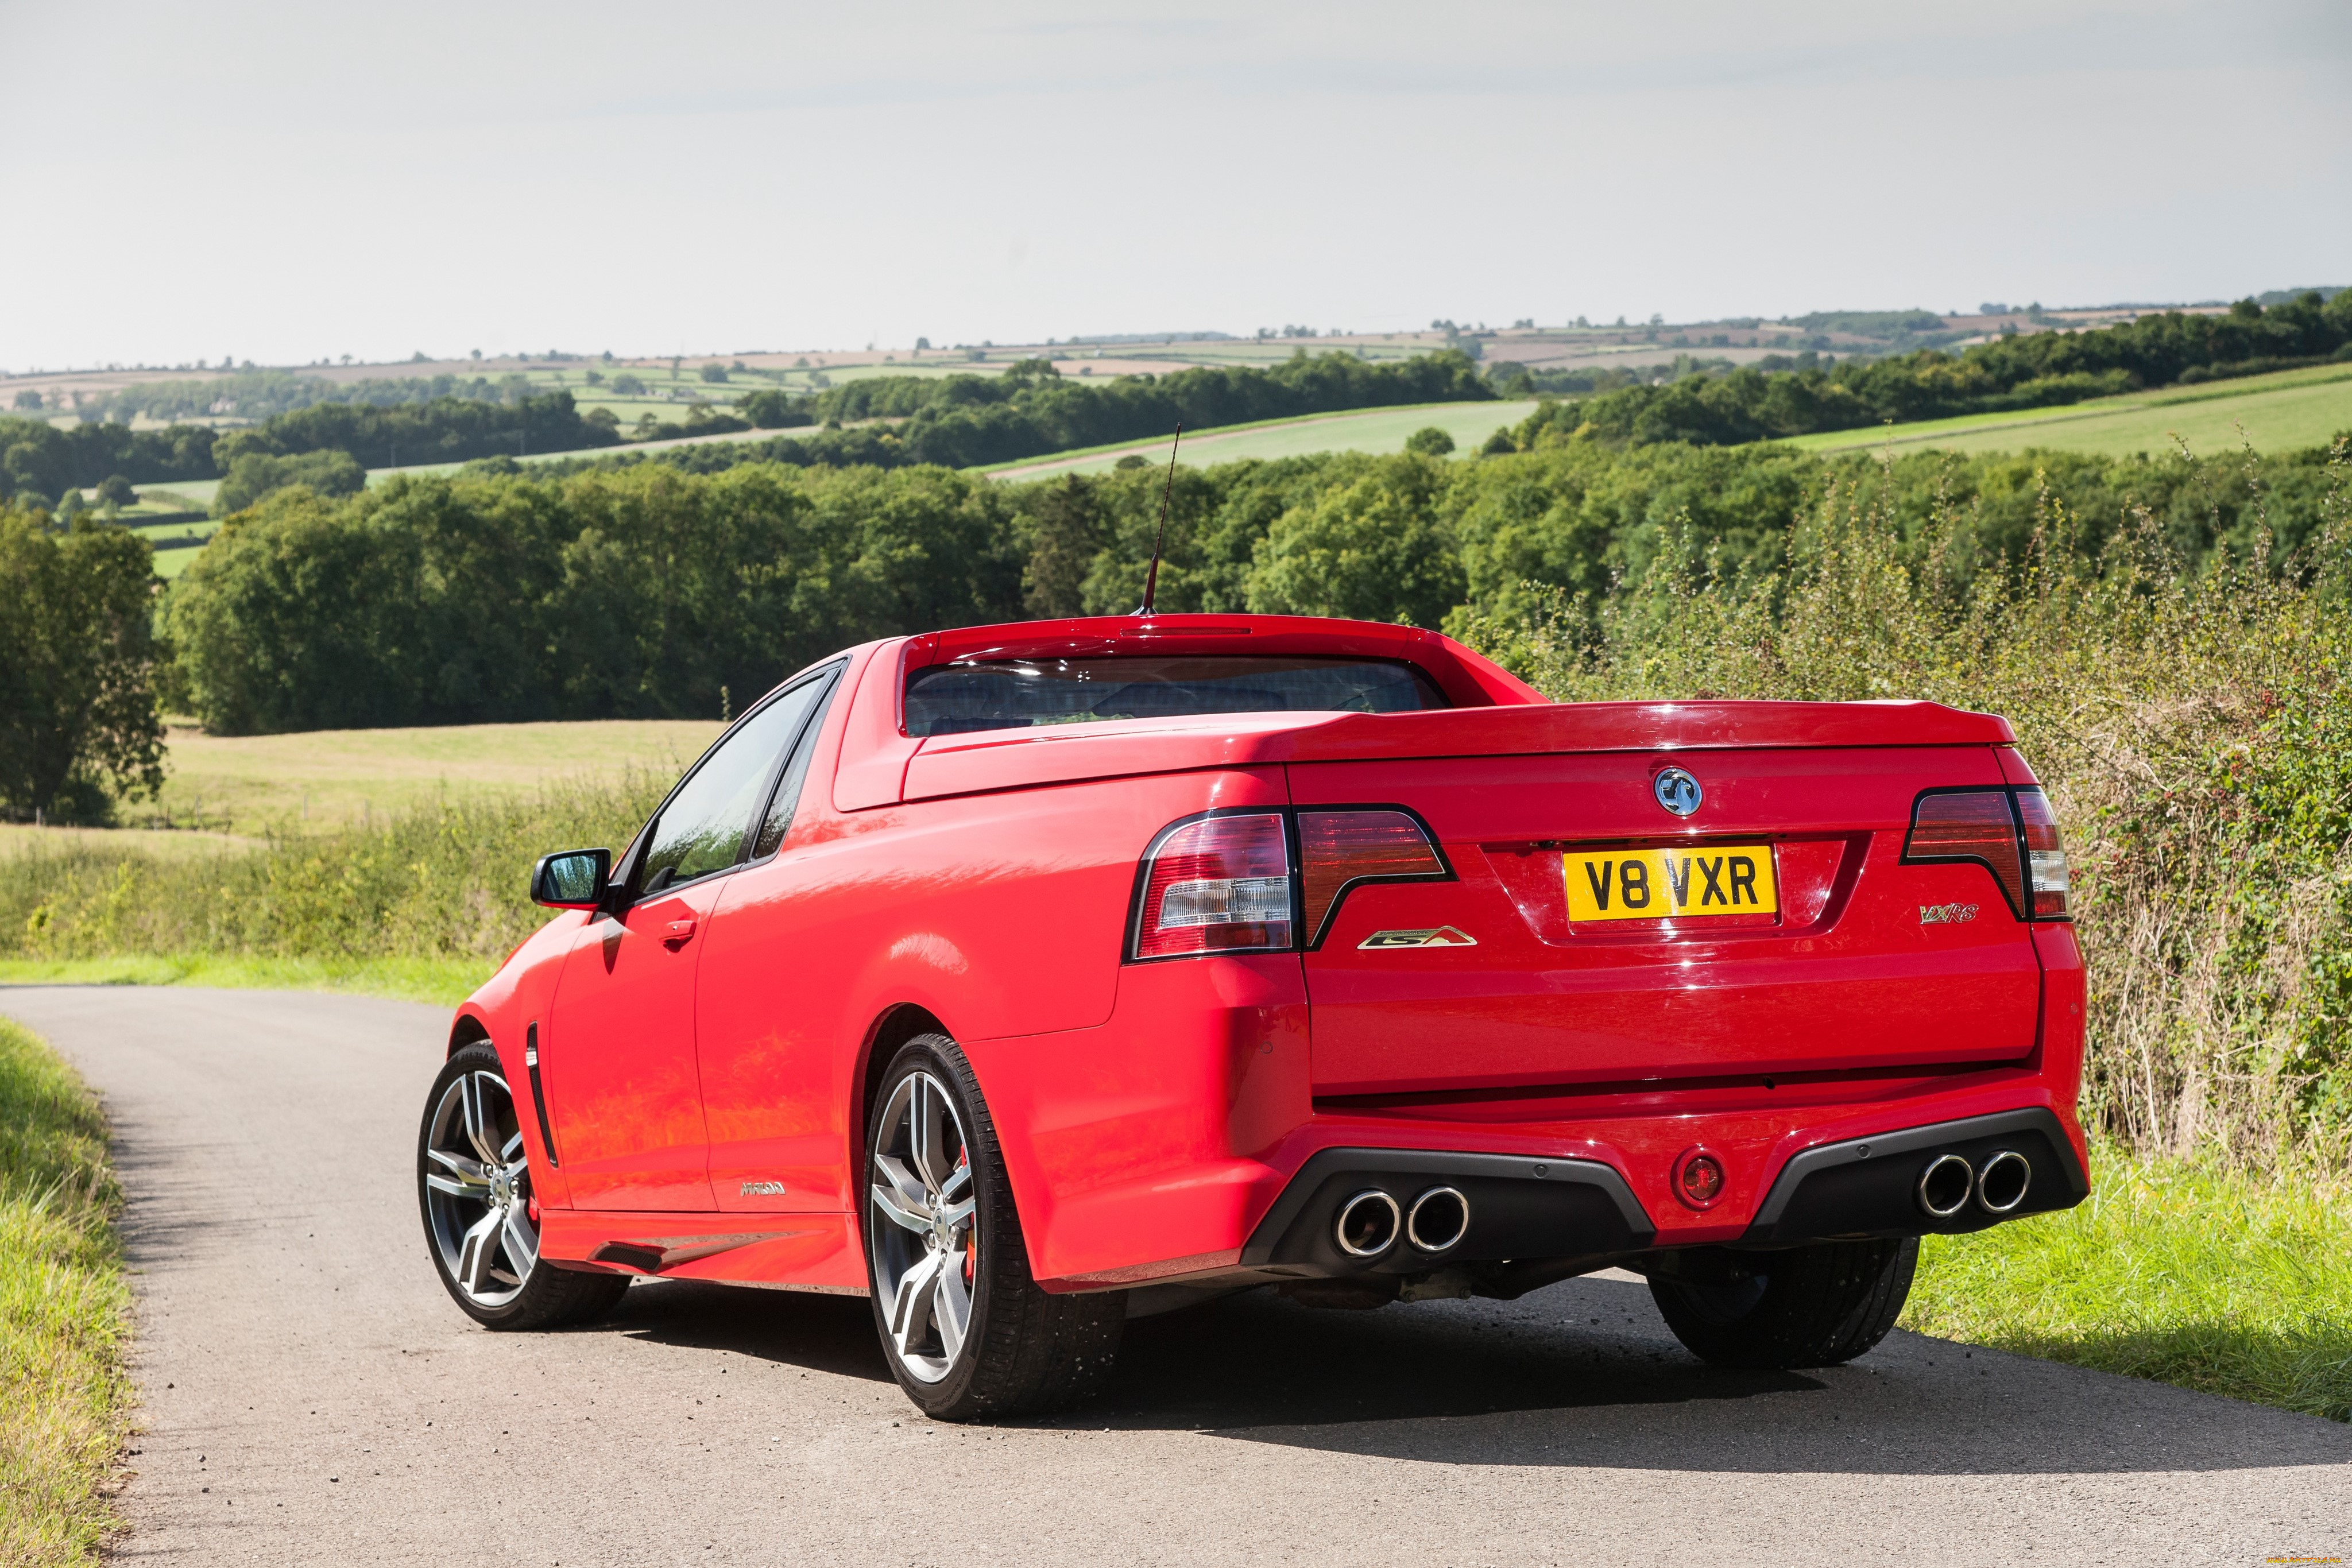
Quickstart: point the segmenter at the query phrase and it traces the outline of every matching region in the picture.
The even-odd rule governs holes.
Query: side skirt
[[[849,1216],[837,1213],[619,1212],[546,1208],[541,1210],[541,1256],[553,1263],[667,1279],[686,1279],[863,1294],[868,1284],[860,1246]]]

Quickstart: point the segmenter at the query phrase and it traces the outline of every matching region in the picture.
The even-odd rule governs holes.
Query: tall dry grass
[[[524,797],[453,797],[330,835],[273,839],[258,849],[166,858],[82,841],[60,850],[28,850],[13,858],[0,885],[0,957],[39,960],[176,955],[341,960],[475,958],[496,963],[545,918],[527,898],[528,872],[538,856],[556,848],[622,844],[656,804],[671,778],[635,771],[618,778],[560,781]]]
[[[2024,559],[1992,562],[1965,553],[1979,531],[1948,501],[1906,532],[1873,478],[1835,485],[1791,535],[1776,570],[1736,574],[1682,536],[1638,579],[1581,601],[1554,592],[1531,619],[1476,624],[1471,637],[1562,700],[1724,696],[1838,700],[1916,696],[2007,715],[2051,796],[2075,865],[2075,916],[2091,977],[2086,1108],[2109,1134],[2137,1151],[2268,1163],[2289,1155],[2344,1160],[2352,1131],[2352,620],[2347,453],[2338,444],[2320,534],[2306,550],[2277,561],[2266,529],[2241,554],[2221,548],[2194,565],[2172,553],[2149,516],[2084,519],[2045,492]],[[2260,516],[2263,468],[2251,451],[2233,460]]]

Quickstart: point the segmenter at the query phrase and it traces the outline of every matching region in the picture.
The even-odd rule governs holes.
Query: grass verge
[[[2346,1218],[2344,1180],[2308,1173],[2245,1174],[2181,1161],[2138,1162],[2116,1154],[2094,1162],[2097,1191],[2075,1210],[2010,1223],[1973,1236],[1928,1239],[1903,1326],[1926,1334],[2179,1385],[2339,1421],[2352,1419],[2352,1218]]]
[[[346,992],[455,1007],[495,972],[498,962],[480,958],[416,957],[326,958],[195,954],[52,959],[0,959],[0,985],[181,985],[215,988]]]
[[[130,1334],[129,1299],[113,1219],[119,1197],[107,1161],[106,1127],[93,1095],[42,1040],[14,1024],[0,1019],[0,1563],[42,1564],[93,1563],[119,1524],[108,1486],[128,1425],[132,1396],[124,1364]]]

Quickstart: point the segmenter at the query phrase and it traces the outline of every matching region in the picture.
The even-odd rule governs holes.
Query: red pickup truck
[[[1782,1368],[1849,1360],[1885,1334],[1907,1293],[1919,1238],[2074,1205],[2089,1190],[2077,1102],[2084,990],[2058,831],[2005,720],[1917,702],[1555,704],[1462,644],[1414,628],[1286,617],[1167,615],[968,628],[861,645],[793,677],[730,727],[622,852],[569,851],[539,862],[532,896],[559,914],[461,1008],[419,1134],[419,1197],[435,1267],[461,1308],[492,1328],[579,1322],[609,1310],[634,1277],[694,1278],[870,1294],[888,1364],[918,1406],[946,1419],[1031,1410],[1083,1396],[1108,1374],[1125,1319],[1259,1286],[1328,1307],[1522,1292],[1605,1267],[1643,1273],[1673,1332],[1712,1363]]]

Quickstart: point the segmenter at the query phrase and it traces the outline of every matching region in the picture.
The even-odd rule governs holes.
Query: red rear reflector
[[[1917,800],[1902,857],[1906,862],[1974,862],[1987,866],[2000,885],[2012,912],[2023,919],[2027,913],[2017,822],[2007,789],[1990,789],[1979,790],[1951,790],[1925,795]]]
[[[1146,876],[1130,957],[1154,958],[1216,952],[1279,950],[1291,946],[1292,881],[1283,816],[1270,813],[1202,818],[1164,830],[1146,852]]]
[[[1446,875],[1444,864],[1421,824],[1407,812],[1384,809],[1333,811],[1301,811],[1298,816],[1305,928],[1310,944],[1320,940],[1328,919],[1349,887],[1361,882],[1437,879]]]
[[[1676,1190],[1684,1201],[1696,1208],[1707,1207],[1722,1196],[1725,1186],[1725,1171],[1715,1155],[1704,1153],[1690,1153],[1684,1156],[1675,1174]]]
[[[2016,800],[2022,823],[2033,915],[2037,918],[2065,918],[2069,912],[2070,872],[2058,825],[2041,789],[2023,789],[2017,791]]]

